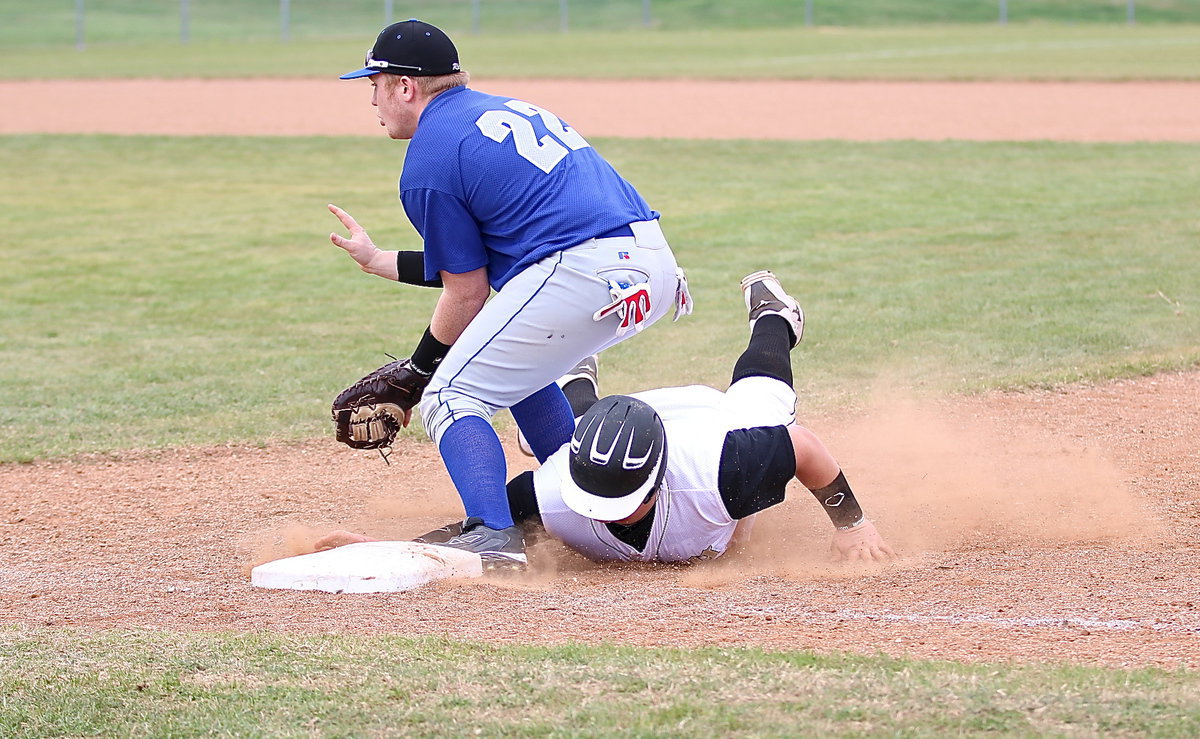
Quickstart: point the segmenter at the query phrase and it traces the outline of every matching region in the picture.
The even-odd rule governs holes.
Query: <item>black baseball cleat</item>
[[[429,541],[435,544],[476,553],[481,557],[484,572],[523,572],[527,566],[523,533],[519,527],[513,526],[498,530],[487,527],[479,517],[470,517],[461,523],[461,532],[442,542]]]
[[[741,286],[747,308],[751,332],[757,320],[766,315],[777,315],[786,319],[793,333],[793,348],[802,340],[804,325],[804,316],[803,311],[796,300],[785,292],[778,278],[767,269],[750,274],[741,280]]]
[[[411,540],[418,543],[435,544],[443,544],[463,532],[463,522],[457,521],[425,533],[420,536]]]

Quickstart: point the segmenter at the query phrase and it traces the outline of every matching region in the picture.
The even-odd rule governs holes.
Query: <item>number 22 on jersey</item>
[[[504,105],[511,110],[489,110],[477,119],[476,125],[485,136],[499,143],[503,142],[511,135],[518,154],[548,174],[569,152],[590,146],[584,138],[550,112],[532,104],[516,100],[510,100]],[[549,133],[538,139],[530,118],[539,117]]]

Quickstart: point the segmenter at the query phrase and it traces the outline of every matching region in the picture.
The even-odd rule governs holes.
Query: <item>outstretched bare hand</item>
[[[317,540],[313,546],[316,552],[322,551],[350,544],[377,541],[379,540],[364,535],[344,530],[335,530]]]
[[[872,522],[864,519],[864,522],[852,529],[836,531],[831,542],[831,552],[835,559],[846,561],[887,561],[896,557],[895,552],[883,539]]]
[[[359,225],[355,219],[342,209],[330,203],[328,208],[341,222],[348,230],[351,238],[346,238],[335,232],[330,232],[330,239],[333,244],[343,249],[366,271],[379,250],[364,229]]]

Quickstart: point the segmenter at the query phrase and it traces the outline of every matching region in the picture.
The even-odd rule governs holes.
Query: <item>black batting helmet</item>
[[[586,517],[603,521],[617,521],[629,517],[663,481],[666,468],[666,437],[662,420],[650,405],[635,398],[617,395],[604,398],[593,405],[579,420],[571,442],[569,461],[569,479],[563,481],[562,499],[570,509]]]

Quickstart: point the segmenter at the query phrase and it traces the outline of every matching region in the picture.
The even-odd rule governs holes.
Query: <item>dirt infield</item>
[[[737,81],[579,81],[497,80],[479,78],[472,86],[532,101],[551,109],[588,136],[747,139],[945,140],[1200,141],[1200,84],[1178,82],[1104,83]],[[0,132],[145,133],[176,135],[379,135],[377,123],[367,108],[370,87],[365,81],[251,79],[247,80],[124,80],[0,82]]]
[[[594,567],[553,544],[535,549],[536,574],[518,583],[445,582],[409,593],[357,596],[262,591],[249,586],[251,564],[304,550],[320,531],[342,526],[384,538],[411,536],[462,514],[431,444],[410,443],[394,455],[404,464],[387,468],[376,455],[349,452],[329,439],[288,447],[192,449],[119,458],[1,466],[0,622],[98,628],[269,629],[300,633],[395,633],[509,642],[587,641],[661,645],[741,644],[975,660],[1058,660],[1125,665],[1200,666],[1200,600],[1194,578],[1200,567],[1200,425],[1200,372],[1046,392],[999,394],[926,406],[889,400],[851,420],[807,419],[837,453],[882,530],[904,555],[895,565],[846,568],[824,562],[830,526],[807,491],[793,487],[786,504],[763,514],[753,548],[743,556],[694,567]]]
[[[812,497],[794,485],[787,504],[763,514],[751,551],[697,568],[595,567],[551,543],[534,550],[535,573],[520,582],[445,582],[411,593],[357,597],[262,591],[249,586],[248,569],[257,562],[303,551],[327,528],[345,527],[383,538],[406,537],[461,515],[461,508],[431,445],[410,442],[393,457],[404,462],[389,468],[375,455],[347,451],[328,438],[297,446],[204,448],[0,467],[0,623],[90,628],[269,629],[298,633],[429,634],[484,641],[545,643],[570,640],[651,645],[753,645],[971,660],[1043,661],[1200,667],[1200,453],[1200,371],[1047,392],[1002,393],[930,403],[889,396],[851,418],[805,418],[837,455],[881,530],[904,556],[893,566],[837,567],[824,559],[830,528]],[[846,119],[874,127],[836,129],[830,109],[813,110],[811,88],[798,83],[765,107],[792,94],[809,102],[808,112],[793,119],[779,114],[750,128],[684,128],[685,104],[647,106],[633,128],[604,128],[582,105],[575,114],[532,87],[511,90],[557,109],[588,133],[775,137],[918,138],[1057,138],[1072,123],[1078,140],[1198,139],[1195,111],[1180,113],[1183,129],[1169,128],[1153,107],[1106,119],[1090,109],[1060,112],[1062,128],[1019,127],[1041,104],[1027,100],[1005,125],[987,130],[977,117],[949,126],[929,104],[923,126],[857,101]],[[202,133],[314,133],[282,110],[243,129],[255,91],[221,83],[160,83],[162,89],[211,91],[216,109],[228,108],[228,129],[188,109],[195,128],[178,127],[181,116],[145,82],[135,94],[158,108],[130,119],[114,86],[86,83],[98,98],[78,98],[60,83],[0,83],[3,131],[25,130]],[[356,128],[324,132],[379,134],[364,118],[362,89],[325,85],[347,99],[315,107],[305,126],[337,117]],[[954,100],[985,99],[987,88],[945,85]],[[1168,85],[1168,98],[1200,104],[1196,89]],[[55,116],[33,99],[60,96]],[[722,108],[699,92],[701,111]],[[511,468],[529,467],[526,459],[510,455]],[[805,129],[813,119],[834,128]],[[872,87],[841,85],[862,95]]]

